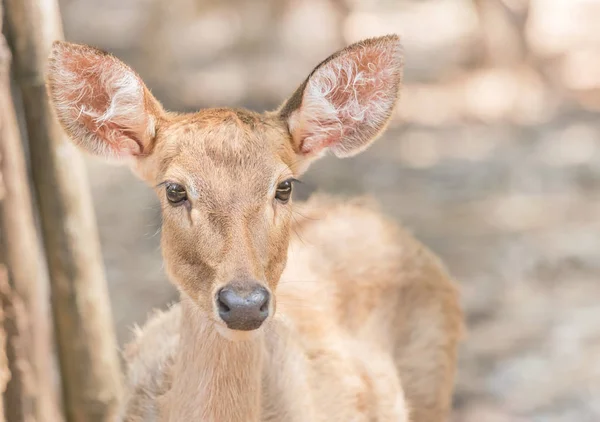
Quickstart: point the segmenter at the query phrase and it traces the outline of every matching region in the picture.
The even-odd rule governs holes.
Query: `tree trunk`
[[[10,52],[0,32],[0,235],[0,300],[2,311],[2,325],[0,357],[0,388],[5,394],[4,412],[10,422],[29,421],[40,421],[57,422],[59,418],[55,383],[53,379],[53,358],[50,326],[46,303],[49,297],[45,296],[48,281],[35,225],[24,156],[10,88]],[[8,381],[4,365],[5,361],[12,376]]]
[[[69,422],[104,422],[112,420],[121,392],[119,361],[95,220],[83,161],[77,150],[71,145],[51,110],[44,84],[44,72],[52,41],[62,38],[62,29],[56,0],[6,0],[8,34],[13,52],[18,85],[21,91],[29,140],[29,149],[36,196],[40,211],[45,250],[50,275],[53,316],[57,341],[66,416]]]
[[[7,345],[7,337],[4,329],[5,313],[0,298],[0,422],[6,422],[5,413],[4,394],[7,389],[7,385],[11,377],[6,349]],[[7,272],[5,266],[0,263],[0,292],[5,290],[8,286],[8,281]]]

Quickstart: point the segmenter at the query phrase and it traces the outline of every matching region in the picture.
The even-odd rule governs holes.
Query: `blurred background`
[[[137,70],[156,96],[171,110],[190,111],[209,106],[239,106],[262,110],[274,108],[298,86],[316,64],[337,49],[362,38],[394,32],[402,35],[406,56],[405,83],[399,108],[388,131],[374,146],[358,157],[344,160],[323,159],[304,178],[306,184],[298,198],[319,190],[341,195],[373,194],[386,209],[443,259],[461,287],[469,333],[461,348],[454,414],[454,422],[588,422],[600,420],[600,165],[600,30],[600,0],[102,0],[60,0],[67,39],[107,49]],[[119,344],[128,341],[133,323],[143,323],[150,311],[178,298],[163,273],[159,247],[160,213],[155,194],[124,169],[89,159],[88,163]]]

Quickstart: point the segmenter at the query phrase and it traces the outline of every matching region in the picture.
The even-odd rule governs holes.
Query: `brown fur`
[[[231,109],[211,109],[184,115],[166,113],[133,72],[112,57],[85,46],[55,44],[48,79],[49,90],[59,119],[79,145],[100,155],[128,159],[137,174],[155,188],[163,209],[162,248],[167,274],[182,292],[182,303],[151,318],[126,351],[129,385],[120,420],[131,422],[154,421],[276,422],[285,421],[406,421],[423,422],[444,421],[449,411],[462,317],[454,287],[440,262],[414,239],[366,203],[343,202],[319,196],[304,204],[280,203],[274,199],[277,183],[301,175],[311,161],[329,148],[340,156],[352,155],[368,146],[389,120],[401,81],[401,58],[398,38],[392,35],[355,44],[320,64],[296,93],[276,112],[263,114]],[[260,329],[250,332],[229,331],[219,317],[214,299],[219,288],[232,283],[260,282],[272,293],[270,317]],[[185,186],[189,200],[178,206],[168,204],[163,183],[172,181]],[[73,86],[91,86],[76,96],[66,85],[71,77]],[[118,82],[123,74],[131,84],[122,89]],[[331,90],[319,91],[320,83],[333,85]]]

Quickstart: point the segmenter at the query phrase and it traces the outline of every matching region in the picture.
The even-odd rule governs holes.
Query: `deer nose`
[[[226,324],[228,328],[235,330],[248,331],[258,329],[268,316],[269,312],[269,303],[270,295],[267,289],[258,284],[253,284],[249,286],[230,285],[223,288],[218,292],[216,299],[219,315]]]

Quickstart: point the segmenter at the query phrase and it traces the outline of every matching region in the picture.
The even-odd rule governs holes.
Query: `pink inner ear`
[[[142,144],[140,140],[136,138],[134,133],[117,123],[118,119],[111,120],[108,115],[112,99],[107,91],[107,86],[103,84],[101,79],[105,74],[100,67],[97,72],[83,76],[89,91],[88,95],[72,97],[75,107],[80,110],[78,120],[86,127],[88,131],[94,133],[100,138],[105,140],[113,151],[120,155],[130,153],[134,155],[139,155],[142,151]],[[109,63],[99,63],[98,66],[107,66]]]
[[[149,132],[153,131],[152,120],[145,110],[143,85],[135,73],[112,57],[91,48],[82,46],[67,45],[56,47],[52,57],[49,78],[54,105],[59,118],[76,141],[97,154],[120,157],[142,154]]]
[[[400,78],[401,59],[399,49],[399,42],[383,42],[361,45],[343,52],[327,62],[315,71],[306,85],[301,106],[290,118],[290,128],[302,154],[314,154],[329,146],[340,156],[358,148],[372,137],[383,127],[389,116],[396,100]]]

